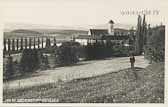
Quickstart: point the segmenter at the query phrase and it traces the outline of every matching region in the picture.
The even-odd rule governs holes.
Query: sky
[[[97,25],[106,23],[111,19],[116,23],[133,24],[133,25],[137,24],[137,15],[132,14],[126,15],[121,14],[121,11],[130,11],[134,12],[146,10],[151,10],[149,11],[154,12],[155,10],[159,11],[157,15],[155,14],[147,15],[146,18],[148,22],[148,23],[157,24],[164,23],[165,19],[166,12],[166,8],[168,3],[167,0],[1,0],[3,9],[3,21],[4,23],[9,22],[24,23],[35,24],[42,24],[60,26],[76,26]]]

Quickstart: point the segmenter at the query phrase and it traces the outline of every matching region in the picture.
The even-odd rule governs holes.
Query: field
[[[65,81],[69,81],[75,79],[82,78],[91,77],[107,73],[114,72],[118,71],[119,70],[125,69],[130,67],[129,57],[120,57],[116,58],[109,58],[104,60],[100,60],[84,61],[77,63],[76,65],[63,67],[58,67],[54,69],[47,70],[41,71],[36,71],[38,72],[31,75],[28,75],[28,77],[25,77],[19,78],[15,80],[4,82],[5,85],[4,86],[5,89],[18,88],[23,88],[32,86],[36,85],[40,85],[46,83],[54,83],[58,81],[59,80]],[[144,68],[148,66],[149,65],[147,60],[145,60],[143,56],[136,56],[136,61],[135,66],[137,67]],[[19,56],[21,55],[15,55],[15,56],[14,60],[18,60],[20,59]]]
[[[164,103],[164,63],[159,63],[151,65],[144,63],[143,56],[137,56],[137,62],[135,66],[135,71],[137,72],[138,78],[136,79],[134,74],[128,67],[129,65],[127,57],[119,58],[112,58],[104,60],[90,61],[84,63],[86,64],[81,64],[74,66],[56,68],[56,69],[44,71],[39,72],[29,77],[11,81],[10,83],[4,83],[3,99],[5,103],[5,101],[10,98],[17,99],[57,99],[56,101],[61,103],[62,102],[94,103],[147,103],[151,102],[156,103]],[[6,84],[10,85],[7,89]],[[117,64],[122,64],[123,66],[119,65]],[[116,61],[119,61],[115,64],[115,63]]]
[[[163,62],[159,64],[151,65],[146,68],[147,69],[139,68],[135,68],[138,74],[138,79],[136,80],[133,74],[130,70],[130,69],[119,70],[119,71],[101,75],[99,76],[87,78],[77,79],[67,82],[61,81],[54,83],[50,83],[37,86],[33,86],[28,88],[23,89],[13,90],[4,91],[4,100],[8,98],[19,99],[59,99],[56,101],[61,102],[68,102],[89,103],[152,103],[163,103],[164,101],[164,84],[163,86],[164,80],[164,67]]]

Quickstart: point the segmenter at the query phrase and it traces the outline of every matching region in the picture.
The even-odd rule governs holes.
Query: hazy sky
[[[4,22],[18,22],[36,24],[43,24],[61,26],[76,26],[95,25],[107,23],[110,19],[114,20],[114,22],[119,23],[137,24],[137,16],[135,15],[123,15],[122,16],[121,11],[136,11],[149,10],[153,11],[155,10],[159,10],[159,14],[157,15],[149,15],[148,14],[147,19],[149,23],[158,24],[165,21],[164,14],[166,14],[166,9],[165,9],[168,3],[167,0],[9,0],[1,0],[2,3],[3,1],[3,8]]]

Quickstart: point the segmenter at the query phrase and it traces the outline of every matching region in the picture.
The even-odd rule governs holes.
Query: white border
[[[3,18],[2,20],[3,16],[3,8],[2,10],[1,6],[4,4],[0,3],[0,55],[1,55],[0,64],[1,64],[0,69],[1,73],[0,71],[0,91],[1,89],[0,96],[0,106],[15,106],[19,107],[26,106],[107,106],[122,107],[120,106],[125,107],[135,107],[135,106],[139,107],[143,106],[147,106],[150,107],[148,106],[158,107],[158,106],[162,107],[166,107],[166,106],[168,107],[168,75],[167,70],[168,72],[167,68],[168,69],[166,65],[168,65],[168,36],[167,38],[168,30],[167,28],[168,24],[168,14],[166,13],[164,13],[165,17],[165,27],[166,25],[165,34],[165,42],[166,40],[165,45],[165,100],[164,104],[158,104],[153,103],[149,104],[143,103],[144,104],[138,103],[134,104],[128,103],[111,103],[113,104],[108,103],[104,104],[105,103],[74,103],[76,104],[72,103],[13,103],[9,104],[5,103],[2,103],[2,94],[3,96],[2,91],[3,91],[2,82],[2,75],[3,69],[2,71],[3,63],[2,45],[3,39]],[[167,9],[166,7],[160,8],[160,11],[164,10],[168,10],[168,3],[167,5]],[[151,4],[153,3],[149,4],[149,5],[153,5]],[[162,2],[162,0],[159,1]],[[130,5],[132,5],[131,3]]]

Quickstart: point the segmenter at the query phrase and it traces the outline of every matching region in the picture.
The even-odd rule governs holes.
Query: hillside
[[[14,30],[9,33],[17,33],[28,34],[32,35],[31,34],[37,35],[35,34],[42,34],[36,31],[24,29],[17,29],[19,30]]]
[[[128,68],[109,73],[103,74],[98,76],[82,78],[74,79],[70,81],[63,81],[60,78],[57,82],[53,83],[49,83],[38,85],[32,86],[32,87],[16,89],[8,89],[10,90],[5,89],[3,93],[4,97],[3,96],[4,100],[8,98],[27,99],[46,99],[48,98],[53,99],[57,99],[58,102],[66,103],[70,102],[87,103],[137,103],[163,103],[164,101],[164,63],[157,63],[144,68],[136,67],[135,69],[136,73],[137,71],[138,79],[136,79],[134,73],[133,74],[129,68]],[[60,69],[62,68],[57,68]]]
[[[49,36],[47,35],[51,36],[55,36],[64,38],[65,37],[70,37],[81,34],[87,34],[87,31],[81,30],[71,30],[61,29],[63,30],[55,29],[16,29],[18,30],[14,30],[10,32],[4,32],[4,37],[7,38],[12,38],[23,37],[38,36],[46,36],[44,35]]]

